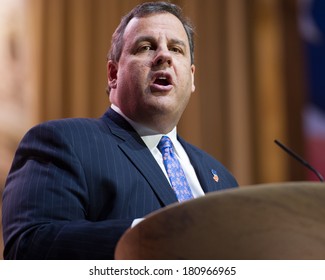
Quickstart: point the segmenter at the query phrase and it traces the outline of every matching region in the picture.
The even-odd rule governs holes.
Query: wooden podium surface
[[[310,182],[292,182],[290,183],[255,185],[217,192],[179,204],[174,204],[148,215],[145,220],[126,232],[119,241],[115,254],[115,259],[240,259],[325,259],[325,184]]]

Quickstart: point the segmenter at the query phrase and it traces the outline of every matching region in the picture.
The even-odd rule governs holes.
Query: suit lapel
[[[211,171],[211,167],[207,166],[206,162],[203,158],[202,155],[192,148],[193,147],[181,138],[179,136],[178,139],[184,148],[186,152],[195,171],[202,188],[205,193],[210,192],[217,190],[217,185],[218,183],[213,180],[213,177]]]
[[[113,110],[109,108],[104,117],[105,123],[109,120],[105,120],[105,116],[112,120],[108,126],[112,133],[125,141],[122,141],[118,144],[120,148],[139,171],[146,179],[150,186],[162,202],[163,205],[167,205],[178,201],[177,200],[176,196],[165,176],[154,158],[144,143],[141,138],[126,120]]]

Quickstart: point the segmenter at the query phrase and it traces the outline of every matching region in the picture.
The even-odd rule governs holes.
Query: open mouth
[[[173,82],[172,77],[169,73],[165,72],[158,72],[160,73],[155,73],[153,77],[152,78],[152,82],[150,88],[151,88],[151,92],[169,92],[173,87]]]
[[[159,77],[158,77],[154,80],[154,84],[162,86],[166,86],[171,85],[171,84],[168,78],[163,76]]]

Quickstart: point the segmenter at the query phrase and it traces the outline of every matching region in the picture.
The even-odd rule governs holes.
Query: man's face
[[[166,13],[152,15],[142,18],[133,18],[129,23],[126,29],[123,37],[124,41],[124,45],[120,59],[118,63],[108,62],[108,81],[111,87],[110,98],[111,102],[119,107],[126,116],[135,121],[143,124],[159,132],[166,133],[177,124],[189,100],[191,93],[195,90],[194,81],[194,65],[191,65],[190,54],[190,49],[186,32],[182,24],[174,15]]]

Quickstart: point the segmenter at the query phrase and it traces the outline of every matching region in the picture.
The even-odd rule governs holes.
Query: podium
[[[325,183],[305,182],[291,182],[276,184],[265,184],[242,187],[207,194],[206,196],[181,203],[172,204],[148,215],[145,220],[126,232],[118,242],[115,253],[115,259],[180,259],[199,260],[206,259],[241,260],[325,259]]]

